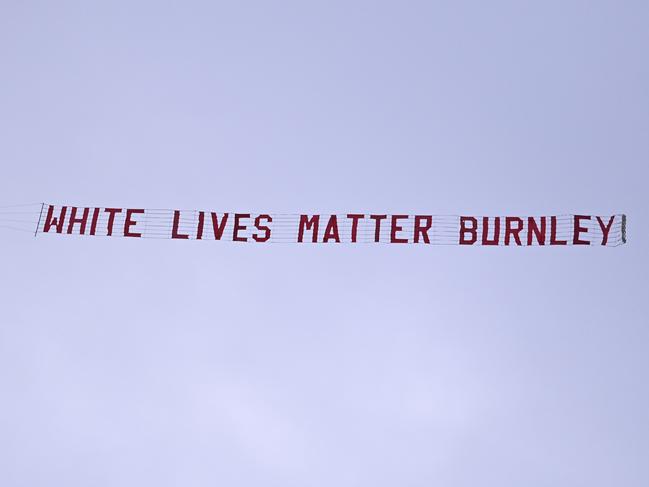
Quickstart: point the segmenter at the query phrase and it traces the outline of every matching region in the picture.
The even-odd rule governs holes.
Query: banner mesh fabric
[[[161,209],[82,207],[42,204],[35,234],[45,234],[164,239],[245,242],[256,244],[271,243],[370,243],[448,245],[523,246],[599,245],[616,246],[626,243],[626,216],[619,214],[605,216],[597,215],[493,216],[366,213],[309,214],[291,214]]]

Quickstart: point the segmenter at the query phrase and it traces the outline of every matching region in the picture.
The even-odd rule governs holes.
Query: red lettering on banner
[[[557,237],[557,217],[552,215],[551,220],[551,226],[550,245],[567,245],[567,241],[565,240],[559,240],[555,237]]]
[[[312,242],[316,244],[318,240],[319,215],[313,215],[309,220],[308,215],[302,214],[300,218],[298,234],[298,242],[301,243],[303,242],[304,233],[305,229],[308,230],[314,229],[312,231]]]
[[[96,235],[96,231],[100,212],[100,208],[94,208],[91,222],[90,235],[92,236]]]
[[[407,219],[409,215],[392,215],[391,220],[391,234],[390,239],[391,243],[408,243],[408,238],[397,238],[396,233],[402,231],[402,227],[397,224],[399,219]]]
[[[494,235],[493,239],[489,240],[488,238],[489,222],[489,217],[483,217],[482,240],[482,245],[487,246],[498,245],[500,236],[500,217],[494,217]]]
[[[460,219],[460,234],[459,245],[474,245],[477,241],[477,220],[475,217],[461,216]],[[468,222],[472,224],[471,228],[466,227]],[[467,233],[470,233],[470,239],[465,238]]]
[[[257,242],[265,242],[269,240],[271,236],[271,231],[269,227],[262,224],[262,220],[267,220],[270,224],[273,221],[271,216],[267,214],[263,214],[256,217],[255,222],[255,226],[257,230],[264,232],[264,235],[260,237],[257,233],[253,235],[253,239]]]
[[[423,237],[423,242],[430,245],[430,241],[428,233],[432,226],[432,215],[416,215],[414,222],[414,243],[419,243],[420,236]],[[424,225],[422,225],[422,221],[426,221]]]
[[[83,212],[83,216],[80,218],[76,218],[78,207],[71,207],[71,212],[68,224],[67,233],[72,235],[74,228],[74,224],[80,224],[80,230],[79,234],[84,236],[85,232],[88,218],[89,214],[89,208],[84,208]]]
[[[580,226],[583,220],[590,220],[591,218],[590,216],[580,215],[574,215],[573,232],[573,245],[590,245],[590,241],[580,239],[580,233],[588,233],[588,228]]]
[[[615,218],[615,216],[611,216],[607,225],[606,226],[601,218],[602,217],[597,216],[597,220],[602,231],[602,241],[601,245],[607,245],[608,241],[608,237],[613,223]]]
[[[113,229],[115,217],[117,213],[121,213],[123,209],[117,208],[105,208],[104,211],[109,214],[109,217],[107,223],[107,236],[112,236]]]
[[[250,214],[235,213],[233,230],[233,241],[243,242],[247,242],[247,237],[239,237],[239,231],[246,230],[247,226],[241,224],[239,220],[250,218]]]
[[[513,235],[514,240],[518,246],[522,245],[520,238],[520,233],[523,228],[523,220],[518,217],[505,217],[505,231],[504,244],[509,247],[510,243],[510,239]],[[515,228],[512,224],[516,223]]]
[[[212,212],[211,215],[215,240],[220,240],[224,232],[225,227],[227,223],[229,214],[228,213],[224,213],[221,219],[220,224],[219,222],[217,213]]]
[[[542,246],[545,245],[546,233],[546,217],[540,217],[540,230],[537,225],[534,217],[528,217],[527,245],[530,246],[532,245],[533,238],[535,238],[538,244]]]
[[[566,214],[555,216],[501,216],[493,217],[471,216],[441,216],[440,231],[436,228],[438,221],[434,215],[383,214],[367,214],[345,213],[341,229],[337,214],[324,214],[279,215],[282,222],[273,224],[274,215],[268,214],[233,213],[233,221],[228,222],[229,214],[195,210],[189,216],[185,210],[157,210],[157,216],[147,218],[146,209],[85,207],[47,205],[43,212],[36,232],[87,235],[112,235],[117,221],[119,237],[123,226],[123,236],[139,238],[148,236],[178,239],[212,239],[205,234],[209,212],[215,240],[225,239],[236,242],[269,242],[275,239],[284,240],[297,229],[297,242],[330,243],[371,241],[370,228],[374,226],[374,243],[457,244],[461,245],[506,246],[534,246],[597,245],[598,233],[601,229],[601,246],[615,246],[625,242],[625,215],[599,216]],[[321,217],[327,218],[323,223],[323,234],[319,233]],[[380,226],[385,219],[389,228]],[[364,222],[365,218],[373,220],[373,224]],[[459,230],[459,235],[451,233]],[[226,228],[229,234],[224,237]]]
[[[198,214],[198,218],[197,231],[196,238],[197,240],[201,240],[203,235],[204,227],[204,220],[205,214],[203,211],[199,211]]]
[[[178,210],[174,210],[174,215],[172,227],[172,231],[171,238],[174,239],[189,239],[189,234],[183,234],[179,233],[179,231],[181,212]]]
[[[381,221],[387,218],[387,215],[370,215],[371,219],[375,220],[375,236],[374,241],[376,242],[380,242]]]
[[[323,243],[327,243],[329,240],[333,239],[336,243],[340,243],[340,240],[338,226],[337,217],[335,214],[330,216],[329,220],[324,233],[323,239]]]
[[[351,242],[356,244],[357,240],[357,236],[358,224],[359,220],[364,218],[364,214],[349,214],[348,213],[347,218],[352,219],[351,238]]]
[[[67,210],[67,206],[63,206],[60,211],[58,218],[53,217],[54,206],[50,205],[48,211],[43,230],[44,233],[48,233],[51,227],[54,226],[56,230],[56,233],[63,233],[63,228],[64,222]]]
[[[142,209],[126,209],[126,215],[124,227],[124,236],[127,237],[141,238],[143,234],[136,232],[132,232],[130,228],[134,226],[138,223],[132,219],[133,215],[138,214],[144,214],[146,210]]]

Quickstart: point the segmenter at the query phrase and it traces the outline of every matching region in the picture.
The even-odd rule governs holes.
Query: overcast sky
[[[172,486],[338,487],[649,486],[648,168],[649,156],[649,5],[646,1],[440,2],[160,2],[41,2],[0,0],[0,205],[39,202],[143,208],[210,208],[219,211],[481,214],[626,213],[629,217],[629,244],[614,248],[483,248],[381,245],[261,245],[209,242],[38,236],[0,228],[0,483],[3,487]]]

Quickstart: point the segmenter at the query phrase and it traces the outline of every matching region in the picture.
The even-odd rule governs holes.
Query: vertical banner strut
[[[34,233],[34,237],[36,237],[37,236],[40,225],[42,219],[42,215],[45,204],[44,201],[41,205],[38,222]]]

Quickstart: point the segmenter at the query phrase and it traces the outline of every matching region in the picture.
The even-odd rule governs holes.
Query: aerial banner
[[[108,207],[85,207],[42,204],[35,234],[48,234],[139,238],[224,241],[256,244],[275,243],[297,243],[350,244],[365,243],[488,246],[617,246],[626,243],[626,215],[601,215],[494,216],[364,213],[319,214],[315,213],[286,214],[242,212],[219,212],[207,210],[152,209]]]

